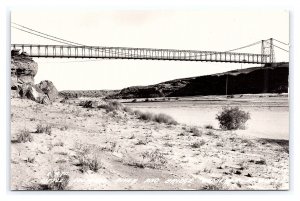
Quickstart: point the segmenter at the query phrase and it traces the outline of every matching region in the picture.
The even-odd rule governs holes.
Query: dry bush
[[[52,127],[53,126],[49,125],[38,124],[36,128],[36,133],[44,133],[50,135],[51,135],[52,131]]]
[[[153,151],[147,151],[142,153],[142,157],[144,161],[143,162],[144,166],[147,167],[151,168],[156,169],[161,167],[167,163],[167,160],[163,154],[157,149]]]
[[[85,172],[89,170],[96,172],[101,168],[103,167],[99,158],[97,154],[95,154],[93,153],[97,151],[96,150],[92,150],[88,145],[77,145],[75,158],[79,159],[78,160],[77,166],[79,166],[81,167],[80,171]]]
[[[19,143],[32,142],[33,140],[33,138],[30,132],[26,129],[22,130],[21,130],[17,137],[17,140],[15,140]]]
[[[66,172],[58,171],[52,171],[48,173],[48,180],[47,190],[66,190],[66,188],[69,183],[70,178],[68,174]]]
[[[135,109],[134,114],[138,116],[139,119],[146,121],[153,121],[159,123],[163,123],[171,125],[177,125],[178,123],[170,116],[162,113],[158,114],[156,114],[148,112],[142,112],[138,110],[136,110]]]
[[[66,131],[69,127],[66,125],[63,126],[59,128],[61,131]]]
[[[25,162],[28,163],[34,163],[35,161],[35,157],[30,157],[30,156],[26,158]]]
[[[199,140],[201,141],[197,141],[190,144],[192,145],[189,145],[193,148],[199,148],[205,144],[206,142],[203,140]]]
[[[216,179],[212,179],[212,183],[208,184],[207,184],[202,188],[205,190],[228,190],[228,188],[225,184],[225,180],[222,178],[214,178]]]
[[[189,132],[192,133],[192,136],[196,136],[200,137],[202,134],[202,133],[197,127],[194,127],[190,128]]]
[[[241,110],[237,107],[226,107],[222,109],[222,111],[217,114],[216,118],[219,122],[221,130],[222,129],[229,130],[244,129],[245,127],[245,123],[250,119],[250,115],[249,112],[244,112],[246,111]]]
[[[103,104],[99,106],[97,107],[99,108],[104,109],[107,111],[105,112],[110,112],[119,110],[119,111],[123,110],[125,106],[121,103],[117,101],[112,101],[110,102],[106,103],[108,104]]]
[[[156,122],[160,123],[164,123],[169,124],[176,125],[178,124],[171,116],[161,113],[157,115],[154,115],[154,119],[152,119]]]
[[[63,147],[64,146],[64,142],[60,141],[53,144],[55,145],[52,146],[59,146]]]
[[[214,129],[212,125],[208,124],[209,125],[205,125],[204,128],[207,129]]]
[[[138,118],[142,120],[148,121],[152,121],[154,118],[154,114],[149,112],[144,112],[146,113],[140,112],[135,112],[138,114]]]

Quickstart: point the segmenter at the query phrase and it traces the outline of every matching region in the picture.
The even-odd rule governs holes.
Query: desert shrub
[[[100,108],[104,109],[107,111],[105,112],[110,112],[118,110],[122,110],[124,109],[124,105],[121,103],[117,101],[113,101],[109,102],[107,104],[103,104],[97,107]]]
[[[22,143],[29,142],[33,141],[33,138],[30,132],[26,129],[22,130],[20,130],[22,131],[18,134],[16,142],[17,141],[18,143]]]
[[[69,127],[66,125],[63,126],[59,128],[61,131],[64,131],[68,129]]]
[[[213,126],[209,124],[207,125],[205,125],[204,128],[207,129],[213,129]]]
[[[192,136],[201,136],[202,135],[202,131],[201,133],[200,131],[197,127],[193,127],[190,129],[190,133],[192,133]]]
[[[36,128],[36,133],[45,133],[49,135],[51,135],[52,131],[52,129],[51,125],[48,125],[38,124]]]
[[[143,163],[145,167],[154,168],[154,169],[159,168],[166,164],[167,162],[167,160],[163,154],[157,149],[153,151],[148,151],[144,152],[141,154],[144,161],[144,163]]]
[[[100,161],[96,155],[84,155],[79,158],[79,164],[77,165],[81,166],[81,171],[83,172],[87,172],[85,171],[90,170],[94,172],[97,172],[102,166]]]
[[[212,131],[207,131],[205,134],[205,135],[212,136],[218,136]]]
[[[132,101],[133,103],[137,102],[137,99],[133,99]]]
[[[241,110],[237,107],[226,107],[218,114],[217,114],[216,118],[219,122],[221,130],[222,129],[229,130],[244,129],[245,127],[245,123],[250,119],[250,115],[249,112],[244,112],[246,111]]]
[[[199,148],[205,144],[206,142],[203,140],[199,141],[198,141],[191,143],[191,147],[194,148]]]
[[[30,156],[26,158],[25,162],[28,163],[34,163],[35,161],[35,157],[30,157]]]
[[[82,145],[78,144],[76,148],[76,157],[74,157],[78,159],[77,167],[78,166],[82,167],[81,168],[80,170],[83,172],[85,172],[89,170],[96,172],[102,167],[101,161],[99,159],[98,155],[93,152],[96,152],[98,150],[93,150],[91,149],[93,148],[88,145]]]
[[[154,119],[152,119],[156,122],[161,123],[171,124],[176,125],[177,123],[171,116],[161,113],[160,114],[154,115]]]
[[[143,113],[144,112],[140,112],[139,115],[139,119],[145,120],[146,121],[150,121],[154,119],[154,114],[149,112]]]
[[[212,179],[212,183],[205,185],[203,189],[206,190],[227,190],[228,188],[225,184],[225,180],[221,178],[214,178],[216,179]]]
[[[133,110],[132,109],[128,107],[124,107],[123,110],[128,113],[133,113]]]
[[[68,174],[64,172],[60,171],[52,171],[48,173],[48,180],[47,190],[65,190],[67,186],[69,183],[70,178]]]
[[[171,116],[161,113],[159,114],[155,114],[148,112],[142,112],[138,110],[135,110],[133,113],[138,116],[139,119],[146,121],[154,121],[158,123],[162,123],[171,124],[175,125],[178,124]]]
[[[136,143],[135,145],[145,145],[149,142],[145,139],[139,139]]]
[[[149,98],[147,98],[143,101],[145,102],[149,102],[150,101]]]

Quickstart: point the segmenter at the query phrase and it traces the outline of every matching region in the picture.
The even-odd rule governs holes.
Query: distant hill
[[[122,89],[121,91],[108,95],[107,98],[127,99],[132,98],[145,98],[168,97],[190,96],[201,95],[226,95],[226,81],[227,83],[227,95],[236,94],[276,93],[284,93],[288,92],[289,63],[285,62],[283,63],[278,63],[263,67],[256,67],[234,70],[222,73],[188,78],[178,79],[147,86],[134,86]]]

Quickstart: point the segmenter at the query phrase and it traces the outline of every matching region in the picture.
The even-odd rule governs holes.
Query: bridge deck
[[[193,61],[216,62],[239,63],[265,64],[270,62],[270,56],[268,55],[245,53],[226,52],[210,51],[183,50],[169,49],[134,48],[120,47],[108,47],[86,46],[79,46],[57,45],[40,45],[18,44],[12,44],[10,49],[19,49],[27,53],[31,57],[59,58],[83,58],[116,59],[130,59],[153,60],[163,60],[186,61]]]

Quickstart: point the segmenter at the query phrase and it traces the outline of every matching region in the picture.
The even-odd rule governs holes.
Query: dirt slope
[[[288,141],[281,141],[250,138],[242,138],[233,132],[202,128],[198,127],[199,133],[193,131],[188,125],[170,125],[154,122],[148,122],[138,119],[135,115],[122,111],[107,112],[103,109],[90,109],[70,104],[56,103],[49,105],[42,105],[29,100],[21,99],[11,99],[11,190],[27,190],[46,189],[49,182],[48,173],[52,171],[64,171],[69,175],[70,181],[66,188],[70,190],[170,190],[176,189],[185,190],[199,189],[222,190],[232,189],[237,190],[245,190],[254,189],[259,190],[288,189],[289,182],[288,149]],[[97,171],[89,170],[84,170],[81,161],[82,157],[91,157],[99,162]],[[20,143],[16,141],[21,132],[27,129],[33,139],[27,142]],[[51,133],[36,133],[38,124],[44,124],[52,127]]]

